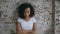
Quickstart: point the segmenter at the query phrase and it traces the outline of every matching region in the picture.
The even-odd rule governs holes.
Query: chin
[[[24,17],[28,17],[30,16],[26,16]]]

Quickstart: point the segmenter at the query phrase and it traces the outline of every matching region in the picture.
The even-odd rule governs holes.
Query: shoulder
[[[34,18],[33,16],[32,19],[36,20],[35,16]]]
[[[31,18],[34,23],[36,22],[36,18],[34,17]]]
[[[36,18],[34,17],[32,17],[32,20],[36,20]]]
[[[21,18],[17,18],[17,22],[21,23],[23,19]]]

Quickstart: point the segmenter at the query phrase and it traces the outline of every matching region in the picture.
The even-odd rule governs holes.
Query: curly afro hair
[[[33,17],[35,15],[33,6],[29,3],[21,3],[23,4],[19,5],[17,9],[18,9],[18,13],[19,17],[24,19],[24,11],[26,8],[30,8],[30,15],[28,16]]]

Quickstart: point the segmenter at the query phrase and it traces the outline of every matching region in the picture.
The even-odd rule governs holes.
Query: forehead
[[[30,8],[26,8],[25,11],[30,11]]]

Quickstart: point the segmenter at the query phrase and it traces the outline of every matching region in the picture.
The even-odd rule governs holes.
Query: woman
[[[35,13],[34,15],[34,9],[30,3],[25,3],[21,4],[18,8],[18,12],[19,18],[17,20],[17,27],[16,25],[17,29],[16,27],[17,34],[36,34],[36,19],[34,17]]]

